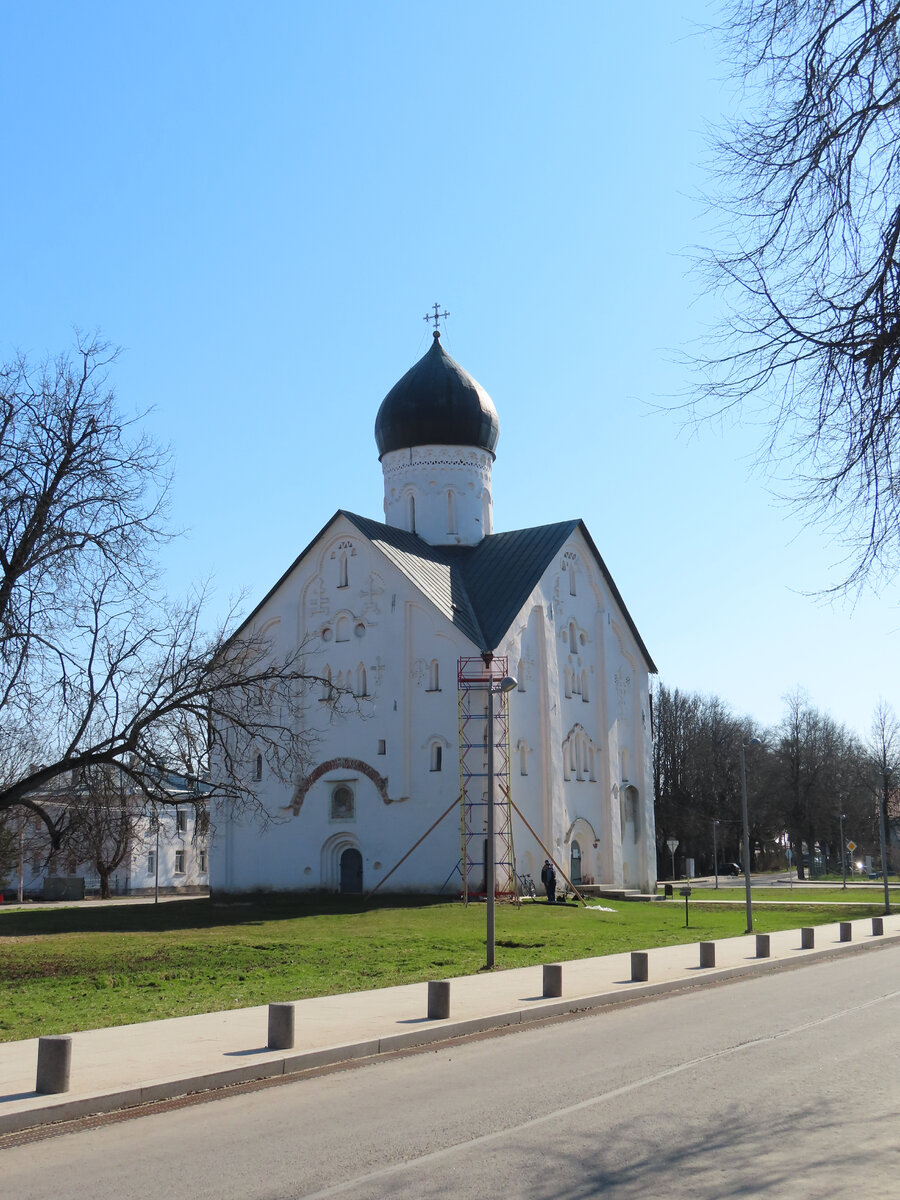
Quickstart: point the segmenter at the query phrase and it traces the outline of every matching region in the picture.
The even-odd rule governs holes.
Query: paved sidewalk
[[[35,1092],[38,1039],[0,1044],[0,1134],[101,1113],[217,1087],[375,1055],[459,1036],[730,978],[760,973],[788,965],[900,942],[900,913],[883,917],[883,936],[874,936],[872,918],[851,921],[852,941],[839,941],[839,922],[814,928],[814,949],[801,949],[800,929],[770,934],[770,958],[757,958],[755,934],[715,942],[715,968],[700,967],[698,943],[649,950],[647,982],[633,982],[630,953],[567,962],[562,965],[562,999],[542,998],[542,967],[519,968],[456,978],[450,982],[450,1019],[428,1020],[426,982],[295,1002],[295,1044],[292,1050],[267,1050],[268,1006],[73,1033],[69,1092],[45,1096]]]

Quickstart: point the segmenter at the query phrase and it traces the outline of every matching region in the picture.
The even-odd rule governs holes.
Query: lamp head
[[[498,688],[501,693],[508,693],[517,688],[518,684],[516,679],[510,676],[506,676],[499,681]]]

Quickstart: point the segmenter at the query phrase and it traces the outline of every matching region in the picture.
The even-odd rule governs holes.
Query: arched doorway
[[[354,848],[348,848],[343,851],[340,858],[340,892],[348,894],[361,894],[363,889],[363,867],[362,856],[359,850]]]
[[[574,839],[571,844],[570,859],[570,881],[577,886],[582,883],[582,859],[580,843]]]

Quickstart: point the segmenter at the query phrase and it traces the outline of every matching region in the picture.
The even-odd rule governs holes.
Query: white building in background
[[[491,474],[499,433],[498,414],[485,390],[445,353],[436,330],[432,347],[385,396],[377,415],[375,433],[384,481],[384,523],[338,510],[252,613],[244,626],[265,632],[279,655],[309,639],[308,670],[325,681],[306,696],[303,721],[316,736],[314,763],[290,788],[267,775],[261,750],[251,751],[245,769],[273,823],[269,825],[214,809],[210,883],[215,893],[308,889],[367,891],[378,885],[436,820],[437,826],[389,877],[388,891],[460,891],[463,877],[483,855],[486,721],[460,722],[459,663],[516,677],[516,689],[508,697],[509,769],[499,786],[511,790],[515,869],[537,878],[546,851],[578,882],[648,891],[656,884],[652,773],[651,657],[585,525],[577,519],[503,533],[493,531]],[[475,803],[467,813],[468,844],[461,831],[460,789]],[[343,716],[331,712],[333,689],[341,689]]]
[[[124,797],[134,814],[125,858],[110,874],[110,888],[113,895],[179,894],[189,895],[207,892],[209,885],[207,819],[201,806],[201,824],[198,830],[195,787],[173,775],[167,788],[172,797],[172,807],[161,808],[158,820],[143,813],[143,797]],[[11,817],[7,826],[14,837],[17,850],[15,866],[0,883],[7,900],[15,899],[19,891],[29,899],[74,899],[98,893],[101,881],[93,863],[81,860],[75,852],[65,847],[51,858],[49,838],[42,818],[21,808]],[[65,804],[65,788],[59,789],[59,799],[42,795],[34,798],[50,810]]]

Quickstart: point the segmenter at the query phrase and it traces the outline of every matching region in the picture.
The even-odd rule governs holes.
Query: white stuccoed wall
[[[476,545],[487,534],[493,532],[492,519],[491,475],[493,455],[487,451],[471,447],[453,447],[434,445],[391,451],[382,457],[385,523],[395,527],[415,532],[431,545]]]
[[[215,814],[216,839],[210,855],[211,885],[216,892],[338,888],[341,850],[356,846],[362,855],[364,891],[377,884],[459,793],[456,659],[479,652],[345,517],[338,517],[256,615],[255,625],[268,630],[278,652],[310,635],[309,671],[356,682],[365,668],[367,696],[343,702],[338,717],[313,694],[306,705],[306,721],[316,737],[306,791],[263,778],[259,795],[275,821],[267,828],[230,822],[222,810]],[[573,537],[549,566],[496,653],[508,655],[512,675],[522,671],[524,690],[510,694],[512,797],[568,872],[573,837],[581,845],[583,874],[609,886],[653,887],[655,871],[648,672],[628,626],[613,600],[590,549],[580,535]],[[391,878],[388,890],[438,891],[447,879],[447,894],[458,891],[459,819],[455,809]],[[544,852],[518,823],[514,826],[518,868],[538,875]],[[573,736],[594,749],[594,771],[565,771],[564,746]],[[331,820],[332,789],[343,781],[355,793],[354,819]],[[588,699],[565,685],[566,668],[587,680]],[[441,771],[431,771],[433,744],[442,746]],[[438,663],[438,689],[433,691],[433,661]]]

